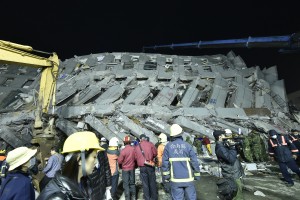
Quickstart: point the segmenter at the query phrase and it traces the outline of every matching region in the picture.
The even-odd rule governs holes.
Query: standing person
[[[177,124],[173,124],[170,128],[170,132],[171,140],[165,147],[163,155],[162,164],[162,169],[165,180],[170,180],[171,194],[173,200],[180,200],[184,199],[195,200],[197,199],[195,186],[193,180],[200,180],[200,172],[199,163],[196,154],[193,149],[191,145],[183,140],[182,135],[182,128]]]
[[[295,129],[292,129],[290,134],[289,135],[290,140],[293,142],[296,147],[297,147],[298,151],[300,151],[300,138],[299,131]]]
[[[118,158],[118,162],[122,169],[122,173],[123,187],[125,194],[125,199],[128,200],[136,200],[136,196],[135,179],[135,147],[131,146],[131,140],[130,136],[125,136],[123,141],[124,141],[125,148],[122,149]]]
[[[162,159],[165,147],[168,142],[167,139],[167,135],[163,133],[162,132],[159,136],[159,139],[160,143],[157,149],[158,166],[159,170],[160,169],[159,171],[161,171],[162,177],[162,184],[165,191],[165,192],[169,193],[170,191],[170,187],[168,182],[166,182],[165,177],[164,177],[161,169],[162,165]]]
[[[104,149],[99,146],[99,141],[94,132],[84,131],[74,133],[68,137],[64,143],[63,150],[62,154],[65,154],[65,163],[62,170],[62,174],[56,173],[55,177],[48,183],[37,199],[38,200],[61,199],[68,199],[72,200],[79,199],[91,199],[92,190],[87,176],[91,174],[97,163],[97,150],[104,151]]]
[[[46,167],[43,169],[43,173],[45,173],[44,177],[43,178],[40,183],[40,190],[42,191],[48,183],[55,175],[57,172],[61,170],[62,163],[64,158],[63,157],[62,155],[58,153],[58,149],[56,147],[52,147],[50,151],[51,155],[49,159],[48,160]]]
[[[111,174],[111,195],[113,199],[113,200],[117,199],[116,195],[118,183],[119,177],[119,173],[118,158],[120,153],[118,149],[119,143],[119,139],[115,137],[112,137],[109,141],[109,146],[107,151],[107,155],[109,163]]]
[[[7,156],[6,161],[9,166],[8,173],[6,177],[3,181],[1,186],[0,195],[0,200],[35,200],[35,194],[33,185],[30,177],[30,168],[34,167],[36,163],[35,155],[38,150],[33,150],[26,147],[19,147],[9,152]]]
[[[153,162],[153,160],[157,155],[157,151],[153,143],[146,141],[146,137],[143,133],[141,136],[140,134],[140,142],[136,147],[136,153],[137,165],[139,166],[140,170],[140,178],[142,182],[143,188],[143,199],[148,200],[157,200],[158,198],[158,193],[156,183],[155,165],[150,165],[149,163]]]
[[[212,155],[211,144],[211,143],[208,137],[207,136],[203,136],[203,141],[202,139],[203,146],[204,144],[210,156]]]
[[[262,155],[263,149],[266,150],[264,147],[264,145],[260,136],[259,132],[255,131],[252,131],[251,138],[252,143],[251,148],[252,154],[255,161],[259,162],[263,162],[264,160],[263,153]]]
[[[203,138],[200,137],[200,136],[196,136],[198,137],[195,137],[193,144],[196,148],[198,156],[203,155],[202,142]]]
[[[289,168],[300,177],[300,171],[295,161],[297,158],[298,150],[293,143],[289,140],[288,136],[284,135],[280,135],[274,130],[269,130],[269,141],[268,145],[269,155],[271,156],[271,160],[275,160],[275,157],[279,165],[280,170],[286,182],[286,187],[290,187],[294,185],[294,183],[289,173],[288,172],[287,167]]]
[[[100,146],[106,150],[108,149],[107,139],[105,137],[101,137],[100,142]]]
[[[252,139],[251,135],[252,133],[249,134],[249,135],[245,137],[243,144],[243,154],[246,161],[249,162],[253,163],[253,159],[251,147]]]
[[[2,170],[2,163],[4,163],[6,159],[6,151],[7,150],[4,149],[0,150],[0,184],[1,186],[1,182],[2,178],[6,175],[4,174],[6,170],[3,168]]]
[[[241,178],[243,177],[244,173],[242,166],[240,162],[237,157],[237,152],[234,145],[227,145],[224,140],[226,136],[225,135],[225,131],[218,130],[214,130],[213,134],[215,138],[216,142],[215,152],[222,169],[222,174],[224,178],[229,178],[234,179],[235,182],[237,186],[237,193],[233,200],[242,200],[243,198],[242,187],[242,183]]]
[[[102,200],[111,198],[111,173],[107,156],[107,152],[105,151],[98,151],[97,155],[97,159],[98,163],[94,169],[93,173],[92,174],[88,176],[91,181],[92,192],[92,196],[91,200]],[[101,144],[103,141],[99,143]]]

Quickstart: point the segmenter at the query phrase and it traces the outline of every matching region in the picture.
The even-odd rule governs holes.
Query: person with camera
[[[237,187],[237,191],[235,197],[234,195],[233,200],[242,200],[243,198],[242,187],[242,183],[241,179],[244,175],[244,171],[240,162],[237,157],[238,155],[237,153],[235,144],[233,140],[227,139],[225,135],[225,131],[219,130],[214,130],[213,135],[215,138],[216,143],[215,152],[218,160],[221,166],[220,166],[222,170],[222,175],[223,177],[228,179],[229,180],[234,180],[235,183]]]
[[[140,134],[140,142],[135,148],[135,156],[137,160],[137,164],[140,169],[140,178],[142,182],[143,190],[143,199],[148,200],[157,200],[158,198],[158,193],[156,183],[155,164],[153,160],[157,155],[157,151],[153,143],[148,141],[146,135],[142,134],[141,136]]]
[[[200,180],[200,170],[199,163],[197,159],[197,155],[190,144],[183,140],[182,135],[183,131],[181,127],[177,124],[173,124],[170,128],[171,141],[166,144],[163,155],[162,162],[162,167],[163,175],[165,180],[170,182],[171,196],[173,200],[180,200],[184,199],[195,200],[197,199],[196,191],[194,183],[194,180]]]

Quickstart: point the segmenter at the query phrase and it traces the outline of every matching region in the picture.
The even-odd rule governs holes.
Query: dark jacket
[[[125,171],[134,170],[135,168],[135,147],[128,145],[127,144],[123,150],[121,150],[120,155],[118,158],[118,164],[122,166],[122,170]]]
[[[53,179],[51,180],[40,194],[37,199],[38,200],[89,200],[89,199],[88,195],[83,192],[78,184],[67,178],[58,173],[57,173]]]
[[[0,199],[3,200],[35,200],[35,195],[34,188],[32,184],[31,180],[28,174],[25,173],[20,171],[13,171],[15,172],[10,172],[4,180],[1,185],[0,195]]]
[[[289,138],[297,148],[300,152],[300,142],[299,135],[296,135],[292,133],[290,135],[289,133]]]
[[[106,190],[106,186],[107,187],[111,186],[111,174],[107,156],[106,153],[106,151],[99,151],[99,153],[97,155],[98,160],[99,164],[99,168],[95,169],[91,175],[89,175],[89,178],[91,182],[92,192],[92,200],[100,200],[104,199]]]
[[[148,161],[153,160],[157,155],[157,151],[153,143],[143,140],[136,146],[135,156],[137,160],[137,164],[139,167],[144,166],[145,159]],[[144,152],[144,156],[143,155],[139,146],[139,144]],[[143,157],[145,156],[145,158]]]
[[[270,156],[275,156],[276,160],[279,162],[287,162],[293,160],[292,154],[293,154],[297,155],[299,151],[298,150],[291,140],[289,140],[288,136],[284,135],[277,135],[277,139],[270,138],[268,144],[268,149]]]
[[[223,142],[219,141],[216,142],[215,152],[217,157],[219,161],[221,166],[222,172],[223,177],[228,178],[232,178],[237,179],[243,176],[244,175],[244,171],[240,162],[237,157],[237,152],[233,147],[229,147],[225,146]]]

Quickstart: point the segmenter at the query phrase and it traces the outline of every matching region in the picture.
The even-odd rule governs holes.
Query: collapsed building
[[[169,126],[175,122],[184,128],[184,136],[191,135],[205,135],[214,140],[212,133],[214,129],[223,129],[227,128],[246,135],[253,130],[264,133],[271,129],[283,134],[293,128],[300,129],[299,123],[300,119],[298,112],[292,112],[289,107],[284,84],[284,80],[279,80],[276,66],[262,69],[258,66],[248,67],[240,56],[236,56],[231,50],[227,55],[185,56],[138,53],[104,53],[79,56],[75,56],[60,63],[57,82],[56,105],[54,109],[55,116],[51,123],[60,139],[80,130],[90,130],[94,132],[100,137],[110,138],[117,137],[121,140],[127,134],[137,137],[144,133],[154,144],[158,141],[157,136],[162,132],[169,134]],[[34,122],[34,113],[36,106],[36,99],[39,82],[40,71],[32,68],[4,64],[0,67],[0,135],[2,142],[1,146],[16,148],[30,142],[34,134],[31,127]]]

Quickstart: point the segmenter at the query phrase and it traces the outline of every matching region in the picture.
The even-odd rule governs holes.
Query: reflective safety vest
[[[287,136],[280,135],[282,136],[278,136],[277,139],[274,139],[270,138],[269,141],[269,149],[268,149],[270,156],[275,156],[279,162],[287,162],[293,159],[292,154],[297,154],[298,152],[298,150],[291,140],[289,140]]]
[[[186,142],[181,139],[183,138],[176,138],[174,141],[170,142],[165,146],[162,163],[162,167],[163,175],[166,176],[170,175],[170,181],[179,183],[182,182],[192,182],[194,179],[194,177],[198,177],[200,176],[200,172],[199,163],[197,159],[196,153],[194,151],[191,145]]]

